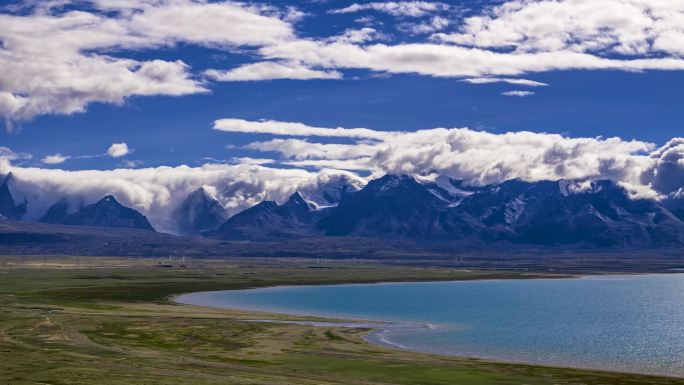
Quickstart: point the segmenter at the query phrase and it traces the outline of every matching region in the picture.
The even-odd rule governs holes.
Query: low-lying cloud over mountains
[[[462,181],[441,178],[436,182],[418,180],[411,176],[388,174],[382,177],[370,180],[361,190],[346,182],[325,186],[327,190],[320,195],[330,205],[322,206],[312,201],[317,196],[295,192],[283,203],[264,200],[228,218],[221,203],[204,187],[191,192],[167,219],[174,222],[178,234],[194,236],[188,242],[202,242],[212,239],[220,241],[286,241],[305,238],[320,241],[324,238],[335,237],[373,238],[389,241],[411,241],[426,245],[435,243],[481,248],[519,245],[538,247],[594,248],[598,247],[637,248],[679,247],[684,246],[684,211],[679,200],[656,200],[631,197],[623,187],[610,180],[584,181],[547,181],[527,182],[517,179],[480,187],[467,186]],[[126,207],[109,195],[92,204],[74,206],[66,197],[53,204],[39,220],[31,222],[23,217],[29,202],[17,203],[7,188],[14,178],[10,175],[0,184],[0,222],[8,232],[2,235],[10,245],[22,244],[39,238],[61,240],[59,234],[74,226],[99,231],[105,227],[148,232],[152,238],[157,235],[147,218],[136,210]]]
[[[72,211],[83,205],[91,204],[108,195],[112,195],[125,206],[133,208],[147,216],[154,228],[160,231],[177,232],[173,211],[179,208],[190,193],[201,187],[209,194],[216,198],[226,210],[226,215],[233,214],[265,200],[285,201],[294,191],[301,191],[308,199],[321,205],[329,205],[336,195],[340,185],[350,185],[359,188],[364,184],[364,179],[352,173],[338,170],[322,170],[315,172],[298,169],[282,169],[243,164],[235,165],[209,164],[199,167],[180,166],[139,169],[93,170],[71,171],[53,169],[14,167],[6,160],[0,159],[0,175],[13,174],[9,187],[15,202],[27,202],[27,211],[23,219],[38,221],[52,205],[63,199],[68,199]]]
[[[464,128],[438,128],[418,130],[414,132],[380,131],[364,128],[335,128],[313,127],[300,123],[268,121],[248,121],[237,119],[220,119],[215,122],[214,129],[229,132],[248,132],[288,137],[254,142],[244,146],[249,149],[263,151],[277,156],[274,162],[300,167],[336,168],[368,171],[377,176],[387,173],[410,174],[426,176],[439,175],[462,180],[469,184],[479,186],[517,178],[529,181],[567,179],[607,179],[622,183],[634,196],[655,198],[683,193],[684,177],[684,138],[674,138],[659,149],[655,144],[637,140],[626,140],[618,137],[575,138],[554,134],[523,131],[498,134]],[[347,143],[330,143],[329,139],[345,138]],[[329,138],[327,143],[316,142],[321,138]]]
[[[224,208],[227,217],[266,200],[284,203],[296,190],[316,206],[334,205],[343,189],[359,190],[370,179],[386,174],[410,174],[425,180],[434,180],[449,188],[443,181],[449,178],[462,181],[465,186],[481,186],[516,179],[527,181],[554,180],[612,180],[626,189],[632,197],[671,201],[684,197],[684,139],[676,137],[660,148],[648,142],[615,138],[572,138],[554,134],[526,132],[492,133],[462,128],[436,128],[410,132],[314,127],[299,123],[225,119],[216,121],[214,128],[221,131],[259,133],[272,136],[269,140],[254,142],[244,146],[273,156],[254,164],[247,162],[235,164],[208,164],[198,167],[183,166],[136,169],[90,170],[71,171],[12,165],[12,156],[0,157],[0,175],[13,174],[10,189],[16,203],[26,202],[26,213],[23,219],[38,220],[55,202],[67,199],[71,210],[96,202],[106,195],[112,195],[124,205],[136,209],[148,217],[152,225],[160,231],[179,232],[175,213],[192,192],[201,188],[208,198]],[[315,142],[322,137],[337,138],[346,143]]]

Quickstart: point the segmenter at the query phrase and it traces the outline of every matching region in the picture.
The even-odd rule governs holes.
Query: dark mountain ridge
[[[597,247],[660,247],[684,244],[684,222],[656,201],[644,199],[633,199],[624,188],[611,181],[603,180],[589,182],[549,181],[530,182],[515,180],[471,189],[466,197],[455,197],[431,183],[422,183],[410,176],[387,175],[370,182],[359,191],[345,194],[337,206],[324,210],[315,210],[308,204],[300,217],[288,214],[291,201],[279,207],[275,202],[263,202],[230,218],[217,232],[206,233],[208,237],[223,239],[268,239],[273,237],[338,236],[412,240],[422,242],[451,242],[474,246],[501,243],[547,246],[571,245]]]
[[[10,219],[19,220],[25,215],[27,208],[26,202],[18,204],[15,201],[11,193],[9,185],[12,179],[12,172],[3,177],[0,175],[0,216]]]
[[[201,187],[188,195],[179,208],[174,211],[173,215],[178,225],[179,234],[187,235],[200,234],[207,231],[213,230],[220,226],[227,218],[225,208],[202,187]]]
[[[72,214],[68,214],[68,203],[63,199],[57,202],[49,208],[40,221],[46,223],[69,225],[74,226],[84,226],[107,227],[139,229],[144,230],[155,231],[145,216],[133,209],[123,206],[112,195],[108,195],[93,204],[84,206]]]
[[[465,186],[461,181],[447,180],[451,186],[418,180],[408,175],[386,175],[370,182],[358,191],[345,191],[335,206],[319,208],[297,192],[281,205],[273,201],[264,201],[224,220],[224,208],[201,187],[191,193],[173,214],[183,235],[201,234],[208,238],[233,241],[278,241],[309,238],[346,237],[415,242],[421,244],[448,244],[460,247],[490,248],[495,247],[562,247],[570,250],[578,248],[631,248],[676,247],[684,245],[684,223],[680,212],[684,207],[680,201],[658,201],[631,197],[623,187],[611,181],[536,181],[512,180],[480,187]],[[70,210],[68,197],[61,199],[44,213],[41,222],[61,225],[139,229],[154,231],[147,218],[136,210],[123,206],[112,196],[107,196],[96,203]],[[17,220],[26,210],[26,204],[15,204],[8,186],[9,177],[0,186],[0,218]]]
[[[280,205],[273,201],[264,201],[233,216],[224,223],[217,230],[206,232],[205,236],[212,238],[231,240],[269,240],[316,235],[311,226],[317,216],[316,213],[321,213],[325,210],[316,211],[314,207],[304,199],[299,192],[295,192],[284,204]]]

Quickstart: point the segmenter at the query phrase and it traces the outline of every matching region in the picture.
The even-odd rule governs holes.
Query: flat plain
[[[298,324],[252,322],[248,320],[310,320],[314,318],[180,305],[171,301],[172,295],[196,291],[236,289],[279,285],[451,280],[504,278],[517,279],[567,277],[561,273],[491,271],[384,265],[372,263],[324,262],[307,259],[235,259],[231,260],[106,258],[102,257],[3,257],[0,261],[0,384],[411,384],[639,384],[684,384],[684,379],[505,363],[416,353],[375,346],[364,341],[368,328],[317,327]]]

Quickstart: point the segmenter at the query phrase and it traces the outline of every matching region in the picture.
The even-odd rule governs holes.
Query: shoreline
[[[196,304],[178,301],[179,297],[195,294],[262,289],[271,289],[306,286],[325,286],[374,285],[385,284],[461,282],[509,280],[528,280],[584,279],[588,278],[642,275],[682,274],[675,272],[670,273],[637,273],[627,274],[615,273],[583,275],[576,275],[560,277],[520,278],[504,278],[464,280],[424,281],[390,281],[355,283],[336,283],[324,284],[308,283],[288,285],[278,285],[236,289],[203,291],[182,293],[169,296],[167,300],[174,304],[182,306],[203,307],[231,311],[253,312],[275,317],[271,319],[245,319],[241,322],[274,323],[304,325],[320,328],[327,327],[356,328],[365,328],[370,329],[362,338],[364,342],[373,346],[400,350],[416,354],[449,357],[494,363],[524,365],[551,368],[583,370],[621,374],[656,376],[678,379],[684,379],[684,373],[678,374],[657,372],[613,370],[586,366],[578,366],[519,360],[473,355],[426,351],[407,347],[383,337],[385,333],[401,329],[421,330],[438,328],[436,324],[401,322],[320,315],[301,313],[284,313],[244,307],[228,307],[206,304]],[[285,317],[314,318],[318,320],[295,320],[281,319]]]
[[[310,261],[256,261],[191,260],[181,267],[160,269],[156,260],[91,259],[85,265],[82,257],[69,257],[45,267],[43,259],[15,259],[2,264],[3,294],[0,298],[5,317],[0,326],[0,333],[12,338],[0,338],[0,382],[42,383],[49,378],[59,378],[68,383],[97,382],[106,377],[108,384],[129,383],[207,385],[223,383],[283,383],[339,385],[354,383],[411,385],[416,383],[445,384],[459,383],[488,385],[515,384],[545,385],[550,383],[600,385],[683,385],[682,378],[502,362],[412,351],[376,343],[374,331],[397,326],[379,322],[332,326],[330,317],[297,316],[196,306],[174,302],[178,295],[201,292],[244,289],[298,284],[319,285],[362,283],[464,281],[500,279],[570,277],[569,272],[531,273],[384,265],[362,266],[338,264],[324,268],[311,268]],[[382,314],[357,312],[357,318],[382,319]],[[404,332],[390,333],[389,340],[403,340]],[[345,314],[345,307],[337,307],[327,314]],[[292,320],[317,326],[282,324]],[[277,307],[277,303],[264,305],[264,310]],[[403,321],[399,312],[396,317],[383,317]],[[260,319],[267,323],[248,322]],[[556,285],[548,280],[544,285]],[[363,339],[369,333],[371,341]],[[524,286],[537,285],[518,282]],[[83,362],[83,354],[90,358]]]

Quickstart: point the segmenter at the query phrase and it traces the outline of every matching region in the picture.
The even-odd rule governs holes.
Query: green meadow
[[[0,260],[0,384],[474,384],[572,384],[605,385],[684,384],[683,379],[515,364],[414,353],[375,346],[364,341],[363,337],[370,330],[361,328],[317,327],[297,324],[254,322],[248,320],[306,320],[311,318],[232,310],[223,310],[175,304],[171,299],[174,294],[196,291],[234,289],[289,284],[322,284],[393,281],[463,280],[467,279],[564,277],[550,274],[422,268],[344,263],[316,263],[310,260],[172,260],[109,258],[21,258],[5,257]]]

